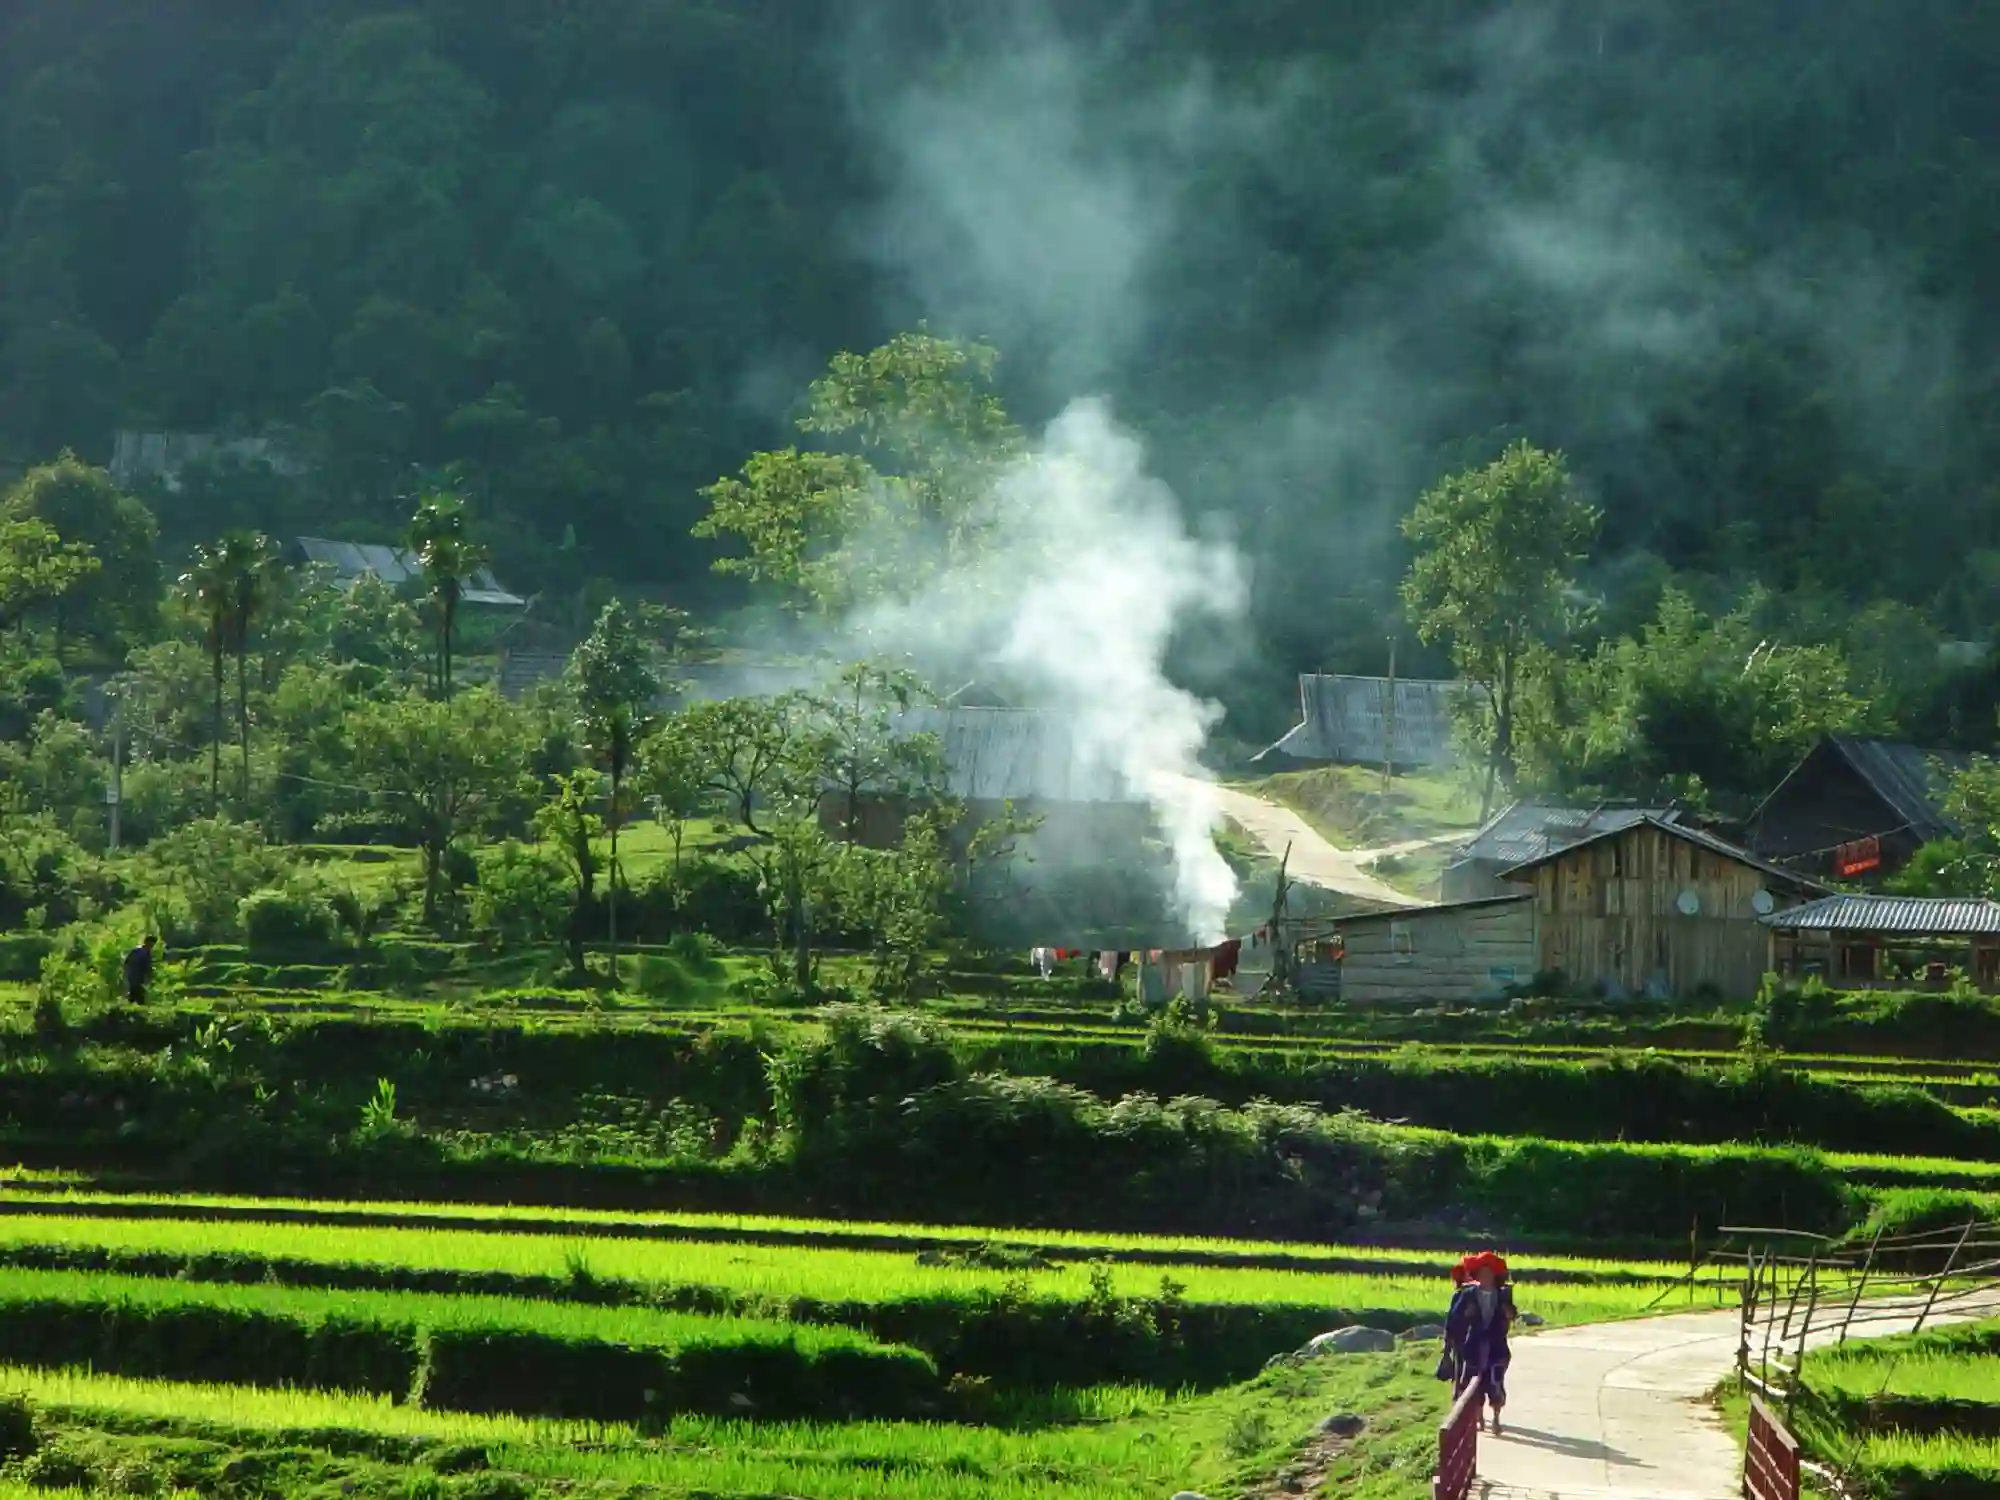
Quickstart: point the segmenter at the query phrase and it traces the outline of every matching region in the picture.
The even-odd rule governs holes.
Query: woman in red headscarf
[[[1438,1377],[1452,1382],[1455,1395],[1462,1395],[1474,1378],[1482,1381],[1484,1402],[1491,1410],[1492,1431],[1501,1431],[1501,1413],[1506,1401],[1505,1376],[1511,1357],[1507,1333],[1516,1313],[1505,1261],[1494,1252],[1486,1251],[1465,1256],[1452,1271],[1455,1290],[1446,1319],[1445,1350],[1437,1371]]]

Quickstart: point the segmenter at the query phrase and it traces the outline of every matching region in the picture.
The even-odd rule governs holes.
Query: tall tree
[[[614,599],[604,607],[590,635],[575,649],[567,669],[579,704],[579,724],[583,745],[604,768],[609,780],[609,800],[606,820],[610,844],[607,919],[614,987],[618,976],[617,900],[620,881],[618,842],[625,784],[639,746],[657,722],[656,705],[662,689],[653,647],[622,603]]]
[[[747,556],[723,558],[716,568],[777,587],[788,605],[801,612],[835,612],[871,598],[909,596],[945,566],[979,547],[981,504],[999,467],[1020,451],[1021,436],[991,388],[998,354],[990,346],[941,339],[920,328],[866,354],[840,353],[811,388],[800,430],[862,449],[861,453],[784,449],[753,455],[738,477],[724,478],[703,492],[711,511],[695,527],[696,536],[736,538],[747,548]]]
[[[1576,493],[1563,457],[1519,440],[1492,463],[1447,477],[1424,494],[1401,528],[1417,550],[1401,592],[1424,642],[1448,641],[1460,677],[1477,688],[1485,703],[1478,730],[1486,766],[1481,819],[1491,812],[1497,781],[1511,786],[1515,775],[1514,737],[1517,707],[1525,671],[1563,628],[1568,610],[1566,593],[1574,571],[1597,533],[1599,513]]]
[[[0,516],[0,629],[17,625],[32,609],[77,587],[99,570],[99,560],[87,545],[64,542],[53,528],[36,519]]]
[[[236,661],[238,726],[241,761],[239,773],[239,802],[247,809],[250,787],[250,755],[247,686],[247,662],[250,640],[256,623],[273,607],[280,584],[278,550],[274,541],[260,533],[236,533],[224,538],[216,549],[228,592],[227,628],[229,649]]]
[[[487,551],[468,536],[468,517],[463,501],[450,493],[436,492],[424,497],[410,520],[409,535],[411,549],[426,576],[436,635],[436,688],[439,698],[450,699],[453,685],[453,640],[460,603],[466,586],[487,562]]]
[[[349,729],[354,770],[378,806],[422,852],[425,920],[435,925],[440,915],[446,860],[457,843],[524,790],[529,738],[520,712],[489,688],[478,687],[447,701],[408,697],[366,705],[354,715]]]
[[[234,604],[234,583],[219,545],[196,545],[190,567],[177,581],[176,592],[182,608],[198,622],[211,663],[213,676],[213,708],[211,732],[211,758],[210,817],[219,816],[220,754],[223,736],[225,665],[231,638],[231,621]]]
[[[142,502],[120,490],[105,470],[94,468],[66,451],[54,462],[30,470],[7,495],[4,512],[11,521],[39,521],[53,530],[63,543],[88,547],[100,562],[97,569],[68,588],[46,595],[44,605],[53,627],[58,658],[74,635],[82,635],[107,643],[147,633],[157,619],[161,577],[154,549],[158,531],[153,515]]]

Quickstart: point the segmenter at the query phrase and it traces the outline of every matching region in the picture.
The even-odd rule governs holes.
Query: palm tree
[[[411,520],[409,534],[411,549],[427,577],[438,635],[437,668],[438,696],[449,699],[452,687],[452,643],[458,606],[466,584],[487,562],[486,550],[466,536],[466,510],[461,498],[447,492],[437,492],[424,496]]]
[[[230,625],[235,589],[224,559],[222,545],[196,545],[190,568],[178,579],[175,590],[183,608],[200,622],[211,658],[214,686],[211,759],[211,818],[219,814],[220,756],[223,734],[224,664],[231,637]]]
[[[229,588],[228,645],[237,662],[239,741],[241,760],[238,800],[248,806],[250,759],[247,707],[247,650],[254,623],[272,605],[278,585],[278,549],[271,539],[260,533],[236,533],[224,538],[218,548],[222,571]]]
[[[607,822],[610,838],[608,924],[613,988],[618,984],[617,898],[620,879],[618,844],[624,786],[640,744],[656,724],[653,711],[661,689],[649,641],[619,600],[613,599],[604,608],[590,636],[577,647],[570,660],[569,675],[577,693],[583,739],[590,752],[603,762],[611,780]]]

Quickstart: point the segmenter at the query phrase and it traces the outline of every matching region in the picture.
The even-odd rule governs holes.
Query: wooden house
[[[1514,868],[1507,878],[1532,886],[1539,971],[1561,971],[1572,985],[1596,987],[1612,998],[1688,996],[1705,989],[1730,999],[1754,995],[1770,960],[1762,918],[1827,892],[1817,882],[1689,826],[1649,817],[1551,852]]]
[[[1753,853],[1815,875],[1868,882],[1893,874],[1927,841],[1956,834],[1956,825],[1943,808],[1944,778],[1964,763],[1964,757],[1889,741],[1831,735],[1823,737],[1767,798],[1748,821],[1746,841]]]
[[[1943,989],[1951,983],[1956,969],[1989,994],[2000,987],[2000,902],[1973,898],[1909,898],[1845,892],[1762,918],[1770,939],[1769,971],[1794,980],[1816,975],[1834,989],[1862,989],[1882,987]]]
[[[1524,798],[1505,807],[1453,851],[1441,877],[1439,896],[1447,904],[1518,893],[1504,878],[1508,870],[1598,834],[1628,826],[1650,816],[1669,823],[1680,820],[1675,809],[1649,809],[1633,805],[1601,803],[1577,807]]]
[[[1339,921],[1339,995],[1344,1003],[1460,1003],[1502,999],[1511,986],[1526,984],[1538,969],[1537,905],[1527,892],[1451,904],[1346,917]]]

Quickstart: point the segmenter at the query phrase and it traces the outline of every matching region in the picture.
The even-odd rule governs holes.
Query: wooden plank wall
[[[1542,967],[1562,970],[1577,985],[1604,983],[1611,992],[1640,997],[1657,983],[1673,996],[1687,996],[1703,985],[1712,985],[1727,999],[1753,996],[1769,963],[1767,933],[1751,903],[1755,891],[1768,888],[1778,909],[1797,904],[1797,897],[1756,868],[1648,825],[1642,825],[1567,853],[1532,871]],[[1691,918],[1677,909],[1678,896],[1691,888],[1700,898],[1700,912]]]
[[[1499,997],[1508,983],[1527,984],[1537,969],[1535,902],[1525,900],[1455,908],[1435,908],[1351,922],[1341,928],[1346,950],[1341,967],[1341,998],[1351,1002],[1462,1002]]]

